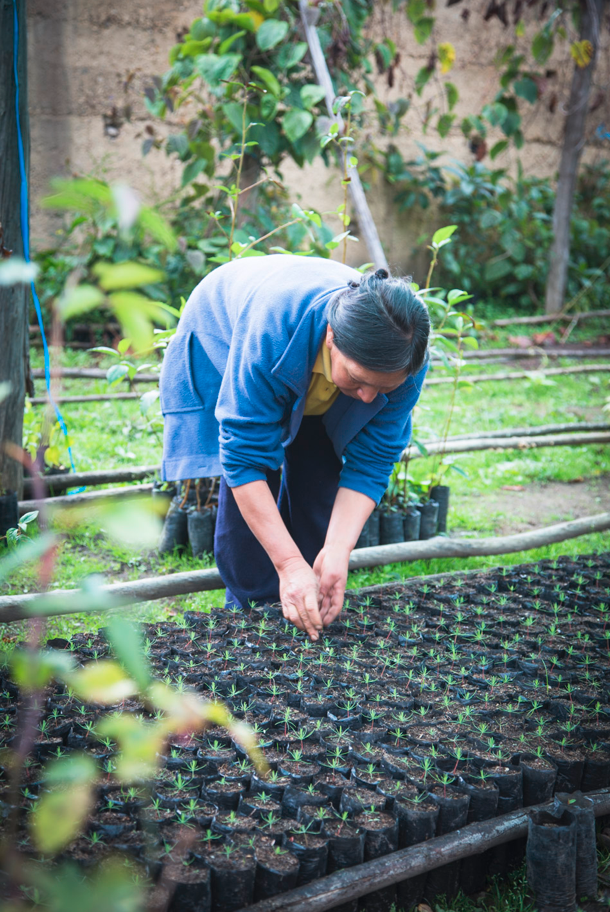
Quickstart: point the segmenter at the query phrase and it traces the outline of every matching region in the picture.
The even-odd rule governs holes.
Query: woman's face
[[[334,344],[334,338],[331,326],[327,325],[326,344],[330,352],[332,381],[342,393],[352,398],[359,399],[366,403],[372,402],[380,392],[386,394],[398,388],[407,378],[407,371],[381,372],[373,371],[365,368],[355,361],[345,356]]]

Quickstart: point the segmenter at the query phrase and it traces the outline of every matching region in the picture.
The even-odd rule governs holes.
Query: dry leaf
[[[511,491],[517,491],[517,492],[525,490],[525,486],[521,485],[514,485],[508,484],[502,486],[503,491],[504,490]]]
[[[508,340],[511,346],[525,349],[531,347],[532,343],[530,337],[522,335],[523,336],[509,336]]]

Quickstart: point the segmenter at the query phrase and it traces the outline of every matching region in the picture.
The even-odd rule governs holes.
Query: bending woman
[[[214,553],[230,604],[281,602],[284,616],[314,639],[342,610],[350,554],[370,513],[382,497],[395,462],[410,439],[412,411],[424,382],[430,324],[426,307],[404,279],[390,278],[384,269],[367,275],[330,260],[289,255],[243,258],[225,264],[206,276],[192,293],[164,358],[160,384],[162,410],[165,418],[162,478],[168,480],[221,476]]]

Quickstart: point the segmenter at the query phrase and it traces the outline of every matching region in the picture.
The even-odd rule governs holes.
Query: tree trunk
[[[585,142],[585,127],[591,83],[598,50],[604,0],[581,0],[581,18],[580,40],[590,41],[593,47],[593,55],[589,64],[581,69],[575,63],[568,109],[566,119],[553,218],[553,229],[554,237],[550,252],[548,277],[545,301],[545,314],[555,314],[562,310],[565,296],[570,248],[570,233],[571,213],[576,185],[579,161]]]
[[[23,256],[21,213],[21,184],[17,132],[16,107],[16,87],[14,73],[14,2],[17,10],[19,43],[17,65],[20,92],[19,115],[23,135],[26,176],[29,170],[29,157],[26,67],[26,0],[0,0],[0,135],[0,226],[3,232],[4,256],[10,251],[15,255]],[[0,405],[0,490],[22,492],[23,473],[21,464],[5,453],[4,443],[11,442],[21,445],[26,381],[29,369],[29,334],[28,329],[29,289],[26,285],[0,286],[0,382],[8,381],[11,385],[9,395]]]

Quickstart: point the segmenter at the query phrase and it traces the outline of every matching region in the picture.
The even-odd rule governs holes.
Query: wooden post
[[[18,52],[16,66],[19,83],[19,115],[23,139],[26,176],[29,169],[29,137],[27,107],[26,31],[26,0],[0,0],[0,230],[0,256],[14,255],[23,257],[21,206],[21,182],[18,145],[14,46],[15,42],[15,10],[18,24]],[[29,347],[28,314],[30,294],[27,285],[0,286],[0,382],[10,382],[10,394],[0,404],[0,495],[4,491],[16,491],[21,497],[23,476],[22,465],[5,453],[3,443],[11,442],[21,446],[26,385],[29,374]]]
[[[333,105],[335,94],[327,64],[320,43],[316,25],[320,10],[306,0],[299,0],[299,5],[302,23],[308,45],[314,71],[319,84],[325,91],[325,100],[330,118],[339,125],[340,132],[343,128],[342,115],[333,113]],[[350,180],[349,191],[357,222],[367,247],[369,255],[376,268],[389,268],[374,221],[367,202],[357,168],[348,166],[347,173]]]
[[[553,219],[553,239],[549,260],[549,271],[546,289],[545,304],[545,314],[553,314],[563,310],[570,249],[570,232],[571,216],[579,163],[585,140],[585,128],[590,88],[598,50],[604,0],[580,0],[581,27],[580,40],[590,42],[593,48],[593,55],[589,64],[583,68],[575,64],[565,126]]]

